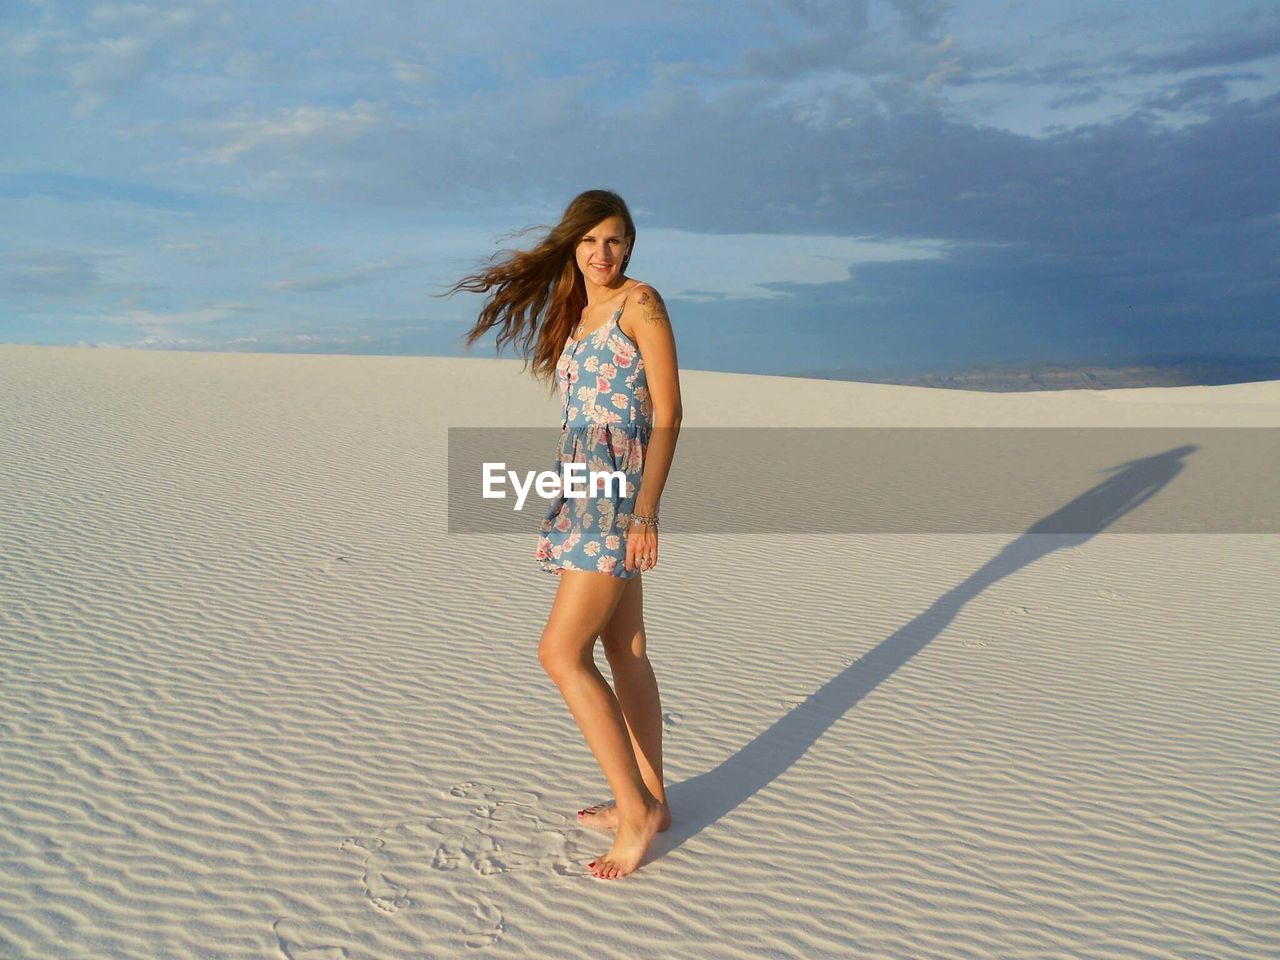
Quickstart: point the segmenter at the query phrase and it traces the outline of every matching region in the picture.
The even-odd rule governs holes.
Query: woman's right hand
[[[658,552],[658,535],[656,527],[639,523],[633,520],[630,526],[627,537],[627,552],[625,566],[628,571],[638,569],[643,571],[652,569],[656,565]]]

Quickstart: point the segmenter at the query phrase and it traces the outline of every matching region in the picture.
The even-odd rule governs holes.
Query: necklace
[[[574,332],[574,340],[581,340],[585,323],[585,318],[581,318]]]
[[[585,322],[585,318],[581,318],[573,333],[573,338],[576,342],[582,338],[582,333]]]

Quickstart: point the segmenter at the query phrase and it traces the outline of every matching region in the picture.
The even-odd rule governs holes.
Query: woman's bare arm
[[[655,515],[673,457],[682,415],[677,355],[672,326],[663,301],[657,290],[647,284],[640,284],[627,299],[620,324],[625,320],[633,330],[632,339],[638,344],[644,363],[647,383],[652,405],[653,430],[650,438],[639,492],[637,496],[634,512],[641,515]]]

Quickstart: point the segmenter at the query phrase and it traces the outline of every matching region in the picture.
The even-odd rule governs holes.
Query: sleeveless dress
[[[628,528],[640,484],[652,428],[652,405],[642,358],[637,344],[617,326],[629,292],[610,320],[578,340],[568,339],[557,364],[556,375],[563,403],[562,426],[553,470],[559,477],[564,463],[586,464],[569,482],[588,495],[580,498],[568,497],[562,487],[550,501],[540,528],[534,559],[546,572],[559,575],[564,569],[593,571],[628,580],[640,575],[639,567],[627,572],[625,565]],[[619,481],[602,478],[595,491],[589,489],[590,474],[596,471],[625,473],[625,490]]]

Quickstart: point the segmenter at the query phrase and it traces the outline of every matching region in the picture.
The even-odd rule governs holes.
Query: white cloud
[[[0,46],[7,71],[28,75],[44,74],[64,77],[75,96],[73,115],[83,119],[132,86],[166,60],[189,53],[203,44],[234,46],[234,37],[218,31],[228,23],[221,0],[173,0],[165,3],[100,3],[81,14],[74,6],[60,11],[51,4],[41,5],[40,22],[0,32]]]
[[[201,124],[188,124],[187,129],[209,140],[217,141],[214,146],[193,152],[186,160],[197,163],[228,164],[238,161],[247,153],[266,148],[279,148],[284,151],[306,144],[341,144],[353,141],[383,118],[382,105],[366,100],[358,100],[350,108],[340,109],[306,106],[279,109],[273,117],[251,118],[236,118]]]
[[[703,234],[661,229],[640,232],[629,273],[654,284],[667,300],[774,299],[791,295],[771,288],[770,284],[815,285],[846,282],[859,264],[898,261],[940,259],[953,244],[939,240],[887,240],[842,236],[752,234]]]
[[[81,320],[127,325],[158,332],[167,330],[172,327],[185,327],[206,325],[253,308],[246,304],[232,303],[182,311],[157,311],[141,309],[129,309],[119,313],[80,317]]]

